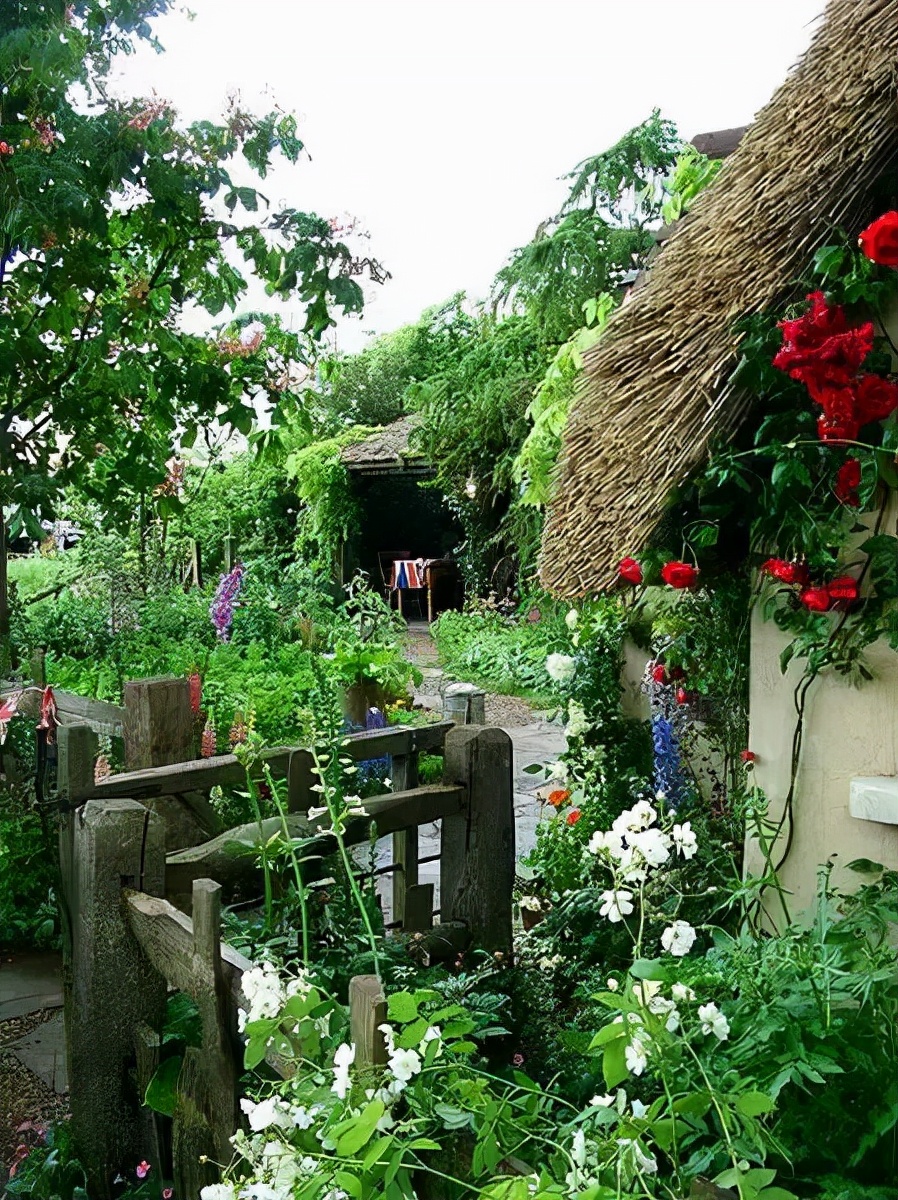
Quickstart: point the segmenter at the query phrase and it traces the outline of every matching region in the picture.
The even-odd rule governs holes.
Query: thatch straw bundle
[[[612,583],[620,558],[638,551],[659,520],[669,493],[704,461],[710,440],[733,433],[745,415],[746,403],[728,384],[738,354],[733,325],[739,315],[786,302],[789,283],[805,270],[815,250],[840,226],[854,233],[870,218],[868,188],[898,161],[898,2],[894,0],[830,0],[824,20],[802,60],[757,118],[713,184],[676,228],[653,267],[648,281],[614,317],[599,344],[587,355],[582,383],[565,434],[557,496],[550,509],[543,545],[540,575],[545,586],[563,596],[588,594]]]

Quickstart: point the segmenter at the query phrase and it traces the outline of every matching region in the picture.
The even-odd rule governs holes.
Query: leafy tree
[[[510,301],[523,307],[533,318],[545,343],[556,346],[568,340],[583,324],[583,305],[600,294],[614,289],[634,267],[641,266],[654,242],[649,228],[660,219],[663,194],[662,181],[671,170],[681,145],[674,125],[655,110],[645,122],[629,131],[611,149],[580,162],[565,178],[572,181],[569,194],[560,212],[543,223],[531,243],[514,251],[497,276],[494,293],[497,304]]]
[[[0,408],[1,501],[11,512],[9,532],[39,534],[38,517],[50,515],[61,487],[82,482],[107,514],[133,510],[133,491],[148,495],[162,480],[174,440],[189,447],[201,425],[213,421],[249,433],[260,396],[273,407],[273,422],[301,412],[305,399],[301,369],[315,353],[314,342],[331,323],[334,305],[349,313],[363,306],[358,274],[383,278],[376,263],[357,260],[325,219],[288,207],[274,209],[256,186],[277,154],[295,163],[302,149],[293,117],[277,109],[258,118],[232,102],[221,123],[205,120],[185,127],[159,98],[122,102],[110,97],[106,82],[113,56],[153,38],[151,22],[170,8],[172,0],[0,0]],[[253,331],[233,327],[214,339],[185,331],[183,318],[189,307],[215,315],[234,309],[245,295],[253,274],[271,295],[300,301],[306,308],[303,333],[292,333],[270,318]],[[178,507],[171,495],[162,506]]]

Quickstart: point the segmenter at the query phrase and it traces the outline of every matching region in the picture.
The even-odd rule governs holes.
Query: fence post
[[[352,976],[349,987],[350,1037],[356,1048],[355,1065],[361,1069],[387,1063],[387,1054],[384,1038],[378,1027],[387,1021],[387,1005],[380,979],[376,975]]]
[[[201,546],[198,540],[192,539],[190,543],[190,573],[193,586],[199,588],[203,586],[202,567],[202,557]]]
[[[455,721],[458,725],[485,725],[485,692],[471,683],[451,683],[443,690],[443,713],[444,719]]]
[[[289,812],[306,812],[312,804],[313,793],[311,789],[317,778],[314,772],[314,762],[311,751],[300,748],[292,751],[288,760],[287,775],[287,808]]]
[[[136,1164],[149,1154],[135,1074],[135,1029],[142,1024],[161,1029],[166,997],[166,981],[148,962],[132,936],[122,910],[121,887],[135,887],[154,895],[163,895],[165,854],[162,821],[135,801],[121,800],[89,801],[75,821],[72,870],[65,890],[72,924],[72,989],[66,1015],[73,1138],[88,1173],[88,1193],[99,1200],[109,1200],[118,1189],[112,1182],[117,1173],[129,1178]]]
[[[392,921],[400,923],[399,928],[407,928],[408,910],[408,894],[410,889],[416,887],[419,881],[418,868],[418,827],[393,833],[393,861],[396,865],[392,878]],[[418,786],[418,754],[413,751],[406,755],[392,757],[392,791],[399,791],[412,789]]]
[[[222,968],[220,945],[220,906],[221,886],[209,879],[200,879],[193,882],[193,953],[191,993],[199,1009],[202,1025],[202,1047],[187,1047],[179,1078],[173,1130],[174,1181],[176,1196],[197,1197],[202,1187],[219,1181],[217,1164],[229,1162],[232,1151],[230,1139],[238,1125],[238,1082],[243,1056],[237,1033],[236,1010],[231,1001]]]
[[[193,716],[190,706],[189,681],[184,677],[144,679],[129,681],[124,685],[124,746],[126,770],[135,770],[183,762],[192,758]]]
[[[440,903],[441,922],[462,921],[468,926],[474,946],[510,954],[512,946],[512,900],[515,866],[515,842],[513,801],[512,742],[507,733],[495,727],[459,726],[446,733],[444,782],[464,785],[468,792],[467,812],[444,818],[441,824]]]
[[[99,746],[99,737],[87,723],[59,727],[56,732],[57,742],[57,794],[66,802],[65,807],[86,797],[93,790],[95,761]]]

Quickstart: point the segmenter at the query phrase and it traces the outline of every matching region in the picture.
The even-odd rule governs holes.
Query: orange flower
[[[566,816],[566,821],[569,826],[575,825],[581,816],[581,809],[572,809],[570,813]]]
[[[561,807],[570,797],[571,792],[567,789],[556,789],[549,793],[547,800],[549,804],[556,808]]]

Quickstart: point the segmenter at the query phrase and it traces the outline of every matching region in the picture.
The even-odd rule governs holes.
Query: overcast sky
[[[370,233],[370,250],[393,273],[390,282],[374,291],[361,321],[340,324],[341,347],[357,349],[367,331],[386,332],[416,318],[422,309],[462,289],[481,297],[511,249],[531,239],[539,222],[557,209],[567,190],[558,177],[584,158],[603,150],[658,106],[685,136],[747,123],[771,95],[809,42],[825,0],[592,0],[223,0],[195,0],[157,25],[166,54],[142,53],[123,68],[123,87],[137,95],[155,92],[172,101],[184,119],[219,115],[229,90],[239,89],[245,104],[257,109],[273,100],[297,113],[310,160],[277,172],[265,188],[272,199],[326,216],[352,214]]]

